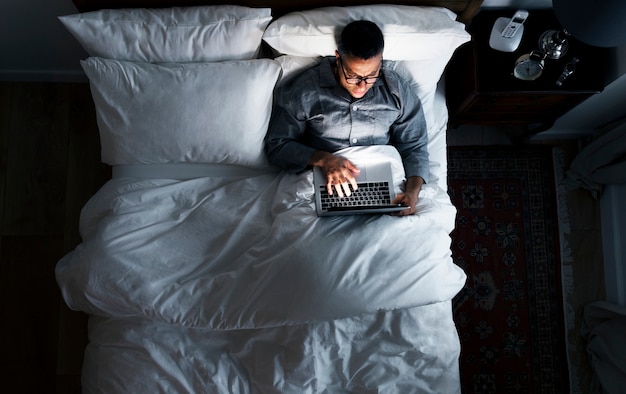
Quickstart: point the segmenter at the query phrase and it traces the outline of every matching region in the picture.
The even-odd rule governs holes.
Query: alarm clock
[[[544,68],[544,60],[546,56],[544,53],[535,50],[523,55],[516,60],[513,72],[513,75],[520,80],[532,81],[540,77]]]

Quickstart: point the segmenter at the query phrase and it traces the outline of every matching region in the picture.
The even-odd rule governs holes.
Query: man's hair
[[[373,22],[365,20],[359,20],[352,22],[345,26],[341,34],[338,46],[338,51],[341,56],[349,56],[367,60],[383,52],[384,45],[384,40],[382,32],[378,26]]]

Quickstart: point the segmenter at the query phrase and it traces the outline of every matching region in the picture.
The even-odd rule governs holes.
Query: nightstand
[[[494,50],[489,45],[489,38],[493,24],[499,16],[511,17],[516,10],[499,10],[497,11],[482,11],[474,17],[468,29],[472,36],[472,41],[459,48],[451,60],[446,70],[446,90],[447,102],[450,113],[450,126],[455,127],[463,123],[482,124],[525,124],[536,131],[546,129],[560,116],[590,96],[602,91],[604,86],[604,65],[607,54],[605,49],[586,45],[569,36],[570,48],[562,58],[557,60],[546,58],[543,74],[535,81],[524,81],[513,77],[513,68],[517,59],[522,55],[539,49],[539,36],[548,29],[561,30],[561,27],[551,10],[531,10],[528,18],[525,23],[522,40],[517,50],[510,53]],[[555,84],[565,66],[574,56],[579,59],[575,72],[560,87]]]

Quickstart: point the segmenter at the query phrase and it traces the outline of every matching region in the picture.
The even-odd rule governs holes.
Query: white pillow
[[[81,63],[89,79],[96,110],[102,149],[102,161],[111,165],[189,162],[232,164],[263,168],[268,165],[263,149],[263,143],[271,113],[273,90],[280,72],[278,62],[268,59],[206,63],[167,64],[135,63],[91,57]]]
[[[129,9],[103,10],[59,17],[61,21],[80,43],[90,56],[121,60],[149,62],[178,62],[234,60],[255,58],[259,50],[263,32],[271,19],[271,8],[253,8],[231,5],[218,6],[182,7],[159,9]]]
[[[455,21],[457,15],[446,8],[392,5],[369,5],[367,6],[327,7],[287,14],[272,22],[265,31],[262,39],[281,54],[309,57],[333,55],[337,46],[337,41],[344,26],[353,20],[365,19],[376,23],[382,30],[385,40],[384,58],[390,60],[429,60],[437,58],[447,58],[446,62],[458,46],[468,41],[470,37],[462,23]]]

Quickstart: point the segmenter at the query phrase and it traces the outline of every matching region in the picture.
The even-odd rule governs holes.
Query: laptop
[[[351,196],[338,197],[336,190],[329,196],[326,185],[326,178],[319,166],[314,168],[315,205],[318,216],[350,215],[359,214],[381,214],[404,210],[408,207],[401,204],[391,204],[395,197],[391,166],[390,162],[378,162],[365,165],[359,165],[360,172],[356,178],[357,190],[352,192]]]

